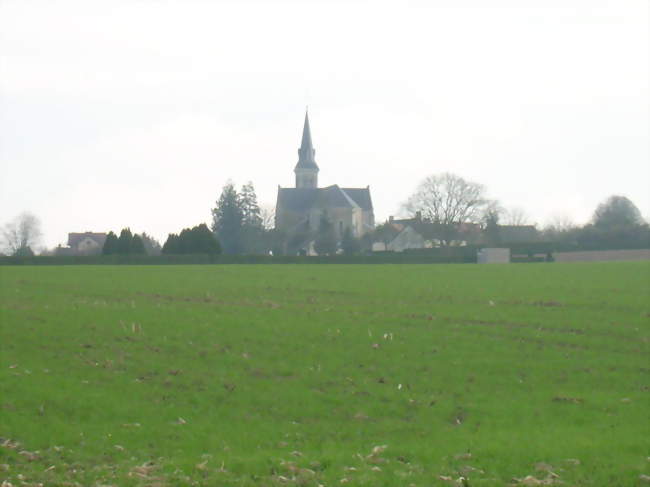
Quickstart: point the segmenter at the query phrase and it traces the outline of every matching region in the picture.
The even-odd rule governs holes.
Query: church
[[[275,218],[275,228],[284,233],[288,242],[293,241],[289,248],[305,248],[309,254],[314,235],[318,232],[322,216],[326,217],[332,224],[339,242],[347,228],[355,238],[359,238],[374,228],[374,216],[369,187],[363,188],[346,188],[335,185],[324,187],[318,187],[318,178],[319,168],[315,160],[315,151],[313,147],[308,114],[306,112],[301,144],[298,150],[299,159],[294,169],[295,177],[295,188],[278,188]]]

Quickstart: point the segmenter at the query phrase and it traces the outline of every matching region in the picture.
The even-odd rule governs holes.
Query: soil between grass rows
[[[649,322],[650,264],[640,262],[607,264],[347,266],[117,266],[0,268],[2,354],[0,358],[0,477],[13,485],[256,485],[543,485],[639,485],[650,472]]]

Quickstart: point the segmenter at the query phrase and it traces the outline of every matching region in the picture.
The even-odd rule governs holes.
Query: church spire
[[[299,158],[298,162],[295,167],[294,171],[296,175],[296,188],[317,188],[317,177],[319,169],[315,161],[315,151],[313,147],[309,122],[308,113],[306,110],[301,145],[298,150]]]
[[[313,147],[308,115],[308,111],[306,111],[303,130],[301,145],[298,151],[299,156],[299,160],[295,168],[314,168],[319,169],[315,161],[315,151]]]

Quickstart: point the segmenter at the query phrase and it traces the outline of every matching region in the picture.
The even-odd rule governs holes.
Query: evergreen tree
[[[351,255],[358,254],[361,249],[361,244],[360,240],[354,237],[350,228],[348,226],[344,231],[342,239],[341,246],[343,252],[347,255]]]
[[[160,255],[161,251],[161,246],[159,242],[155,239],[144,232],[140,236],[143,242],[146,254],[149,255]]]
[[[133,254],[146,254],[145,247],[142,239],[139,235],[135,234],[132,238],[130,248],[130,253]]]
[[[266,230],[264,228],[261,214],[261,210],[258,204],[256,194],[252,182],[243,186],[239,195],[239,200],[242,213],[242,251],[249,254],[256,254],[265,253],[268,249],[270,242],[265,237]]]
[[[501,240],[500,236],[499,223],[499,217],[498,213],[494,212],[488,212],[485,217],[485,226],[484,230],[485,238],[487,244],[492,246],[496,246],[500,244]]]
[[[242,213],[242,220],[243,225],[252,227],[253,228],[262,228],[262,224],[261,211],[257,201],[257,197],[254,188],[253,183],[249,181],[247,184],[243,185],[239,197],[240,206]]]
[[[228,182],[224,187],[215,208],[212,211],[213,219],[212,228],[221,243],[224,252],[228,254],[236,254],[241,253],[243,249],[242,242],[242,228],[244,217],[240,199],[232,182]]]
[[[333,225],[324,211],[321,216],[318,234],[314,243],[314,248],[318,255],[334,255],[338,249],[336,234]]]
[[[252,182],[243,185],[239,194],[232,182],[228,182],[224,187],[215,208],[212,209],[213,221],[211,226],[222,246],[225,253],[232,254],[251,253],[249,254],[266,253],[272,245],[272,239],[267,234],[254,187]]]
[[[168,237],[164,244],[162,248],[162,254],[176,254],[180,253],[180,244],[178,235],[173,233],[168,235]]]
[[[205,223],[203,223],[191,229],[193,248],[192,247],[193,253],[221,254],[221,246],[219,242],[215,237],[213,231],[212,233]]]
[[[118,245],[118,238],[111,230],[107,236],[102,249],[102,254],[109,255],[117,253]]]
[[[593,221],[594,226],[598,228],[607,230],[623,226],[630,226],[641,225],[644,223],[640,212],[634,203],[624,196],[612,195],[606,201],[600,204],[594,212]]]
[[[590,249],[614,249],[637,248],[647,248],[650,244],[650,226],[644,221],[638,208],[627,197],[614,195],[610,197],[598,206],[594,213],[592,224],[585,225],[578,233],[576,240],[580,247]]]
[[[177,252],[175,253],[182,254],[188,254],[192,253],[193,244],[192,243],[192,236],[191,232],[189,228],[184,228],[178,236],[177,247]]]
[[[131,244],[133,236],[129,228],[124,228],[121,232],[117,244],[117,249],[116,253],[121,254],[129,254],[131,250]]]
[[[212,233],[206,224],[201,224],[192,228],[186,228],[181,231],[179,235],[174,234],[170,234],[162,249],[162,254],[210,254],[217,255],[221,253],[221,247],[213,232]]]

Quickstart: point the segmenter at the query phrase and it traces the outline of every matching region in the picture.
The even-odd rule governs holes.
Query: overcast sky
[[[41,218],[47,246],[66,242],[68,232],[130,229],[164,239],[167,233],[210,220],[210,211],[228,178],[239,185],[252,180],[261,203],[274,206],[278,185],[291,188],[306,104],[309,111],[321,185],[370,186],[377,222],[399,212],[400,205],[426,175],[449,171],[482,184],[506,207],[522,207],[540,226],[556,215],[570,216],[577,223],[587,222],[597,204],[613,193],[627,195],[646,217],[650,216],[648,0],[436,0],[310,1],[0,0],[0,225],[25,210]]]

